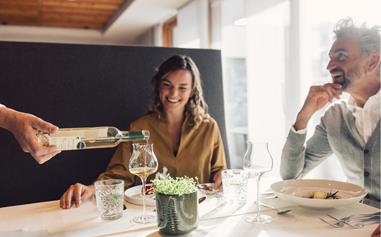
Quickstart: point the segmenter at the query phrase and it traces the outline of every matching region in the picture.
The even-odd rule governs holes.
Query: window
[[[376,24],[381,25],[381,18],[378,13],[381,8],[381,0],[324,0],[320,1],[298,0],[278,0],[266,1],[244,0],[213,0],[212,5],[212,47],[221,49],[223,58],[227,129],[231,163],[234,167],[239,167],[245,150],[245,139],[271,141],[271,150],[275,159],[275,164],[273,174],[278,177],[281,152],[285,139],[292,124],[307,95],[309,87],[314,84],[322,84],[330,81],[329,75],[325,68],[328,61],[328,54],[332,41],[334,24],[340,19],[350,16],[358,23],[367,22],[372,25]],[[343,180],[345,178],[336,159],[328,159],[319,168],[314,170],[310,176]],[[320,120],[321,113],[315,115],[307,131],[311,135],[315,126]]]

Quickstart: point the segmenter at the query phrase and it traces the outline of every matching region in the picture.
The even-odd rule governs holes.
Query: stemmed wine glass
[[[269,150],[269,146],[268,142],[255,142],[247,141],[248,147],[243,159],[243,168],[251,174],[255,176],[256,180],[257,188],[257,199],[256,203],[257,205],[257,214],[253,216],[247,216],[245,221],[252,223],[268,223],[272,221],[272,218],[269,216],[260,214],[260,195],[259,188],[260,180],[263,174],[272,170],[273,166],[273,159]]]
[[[153,151],[153,144],[133,144],[133,151],[129,163],[129,170],[132,174],[136,175],[141,179],[142,185],[141,194],[143,198],[143,214],[134,218],[133,221],[136,223],[143,224],[152,222],[154,220],[154,216],[145,214],[146,209],[145,202],[145,190],[146,180],[149,175],[155,173],[158,168],[158,162],[156,157]]]

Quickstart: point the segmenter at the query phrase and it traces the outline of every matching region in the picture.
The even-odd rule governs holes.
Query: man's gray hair
[[[380,53],[381,40],[380,31],[381,30],[380,26],[367,27],[365,23],[360,26],[356,26],[351,18],[347,18],[345,19],[341,19],[336,25],[334,31],[336,39],[349,37],[358,39],[360,43],[360,46],[363,52],[367,54],[374,53]]]

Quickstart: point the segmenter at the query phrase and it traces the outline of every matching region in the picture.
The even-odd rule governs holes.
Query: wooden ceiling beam
[[[50,20],[55,21],[61,21],[74,22],[93,23],[104,23],[108,18],[108,16],[88,16],[84,15],[68,14],[57,14],[43,13],[41,16],[42,21],[45,22]]]
[[[103,24],[101,23],[89,23],[85,24],[76,22],[72,22],[56,21],[48,20],[50,21],[42,22],[42,26],[51,27],[61,27],[68,28],[87,29],[92,29],[99,30],[101,29]]]
[[[71,28],[84,28],[97,29],[103,32],[107,29],[134,0],[0,0],[0,24],[17,25],[49,26]]]
[[[115,10],[117,9],[119,5],[117,4],[113,4],[94,2],[88,2],[66,1],[48,0],[43,0],[42,2],[42,6],[48,6],[76,8],[99,9],[97,10]]]
[[[114,10],[106,10],[90,9],[74,8],[62,7],[58,7],[42,6],[41,12],[45,13],[60,14],[74,14],[93,15],[110,16],[113,14]]]
[[[19,16],[38,16],[39,14],[39,13],[38,9],[34,9],[16,8],[1,8],[0,6],[0,16],[4,15],[4,16],[8,15]]]
[[[0,19],[0,24],[11,25],[29,25],[27,26],[34,25],[38,25],[38,17],[28,16],[2,16],[1,14]]]
[[[21,5],[36,5],[38,4],[38,0],[27,0],[29,1],[21,0],[0,0],[0,4],[4,4]]]

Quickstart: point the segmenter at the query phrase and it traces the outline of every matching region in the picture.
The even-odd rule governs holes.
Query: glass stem
[[[257,204],[257,212],[256,219],[259,219],[260,217],[260,181],[262,174],[258,174],[256,177],[257,191],[257,200],[256,198],[257,202],[256,202]]]
[[[143,212],[142,217],[144,223],[146,209],[145,202],[145,190],[146,182],[146,178],[141,178],[142,184],[142,188],[143,204]]]

